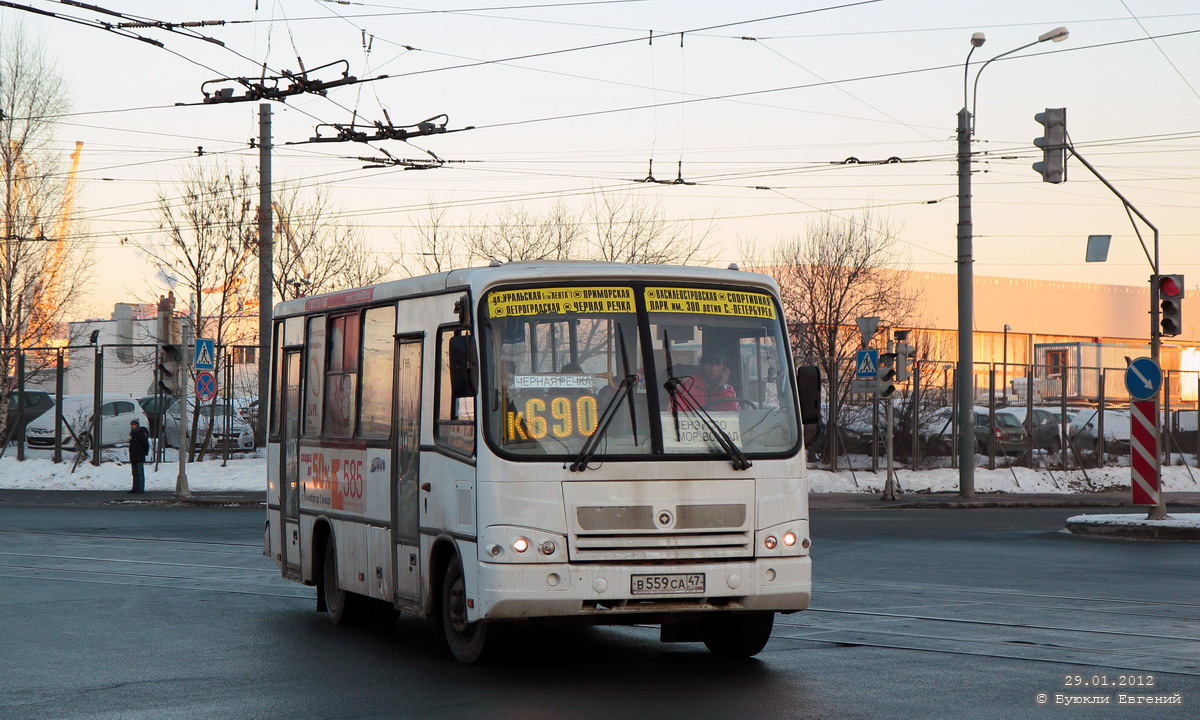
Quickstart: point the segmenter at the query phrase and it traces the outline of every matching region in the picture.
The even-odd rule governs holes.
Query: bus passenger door
[[[392,472],[394,505],[393,516],[395,559],[396,597],[419,603],[421,590],[420,577],[419,490],[420,426],[422,362],[422,337],[402,337],[397,338],[395,369],[395,440],[393,446]]]
[[[299,488],[300,386],[301,352],[290,351],[285,354],[284,363],[282,425],[282,457],[283,469],[281,486],[281,506],[283,510],[282,539],[285,560],[283,574],[288,577],[300,578]]]

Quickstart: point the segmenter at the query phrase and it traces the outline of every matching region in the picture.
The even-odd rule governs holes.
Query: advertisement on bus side
[[[364,448],[301,446],[300,454],[301,508],[321,511],[333,511],[358,515],[386,517],[388,512],[389,461],[390,451],[385,448]]]

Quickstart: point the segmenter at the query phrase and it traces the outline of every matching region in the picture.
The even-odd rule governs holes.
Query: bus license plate
[[[640,574],[631,576],[631,593],[635,595],[648,594],[703,593],[705,589],[705,576],[702,572],[691,574]]]

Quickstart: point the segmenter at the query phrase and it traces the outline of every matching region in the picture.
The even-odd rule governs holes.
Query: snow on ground
[[[1169,514],[1164,519],[1148,520],[1146,512],[1141,514],[1093,515],[1081,515],[1068,518],[1067,523],[1085,523],[1089,525],[1136,526],[1147,526],[1181,528],[1200,528],[1200,513]]]
[[[131,468],[127,463],[114,461],[95,466],[85,461],[72,472],[70,459],[58,465],[46,458],[33,458],[18,463],[11,449],[0,461],[0,489],[63,490],[129,490],[132,486]],[[231,459],[224,468],[220,459],[188,464],[186,468],[189,489],[194,492],[266,491],[266,458]],[[178,467],[177,462],[161,463],[156,473],[153,463],[146,464],[146,491],[175,491]]]
[[[0,489],[85,490],[128,490],[131,485],[131,474],[124,448],[105,450],[107,461],[96,467],[85,461],[72,472],[69,452],[65,463],[53,464],[47,451],[31,451],[26,462],[17,462],[12,446],[0,462]],[[1073,493],[1130,488],[1130,468],[1121,466],[1081,470],[1063,471],[1032,470],[1024,467],[991,469],[977,468],[975,472],[976,492],[983,493]],[[189,490],[221,492],[266,490],[266,461],[264,457],[232,458],[224,468],[220,459],[187,464]],[[862,470],[832,472],[810,468],[810,490],[815,493],[854,492],[877,493],[882,491],[886,476],[882,468],[877,474]],[[959,472],[951,467],[916,471],[898,470],[897,476],[901,492],[957,492]],[[1163,468],[1165,490],[1200,492],[1200,469],[1176,465]],[[172,450],[171,457],[155,471],[152,463],[146,466],[146,489],[152,491],[174,491],[178,469]]]

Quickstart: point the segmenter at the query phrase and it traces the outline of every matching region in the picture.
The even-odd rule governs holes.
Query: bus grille
[[[668,526],[659,525],[656,514],[664,509],[649,505],[603,506],[581,506],[576,508],[577,531],[571,537],[570,554],[572,561],[658,560],[684,560],[747,557],[752,555],[752,534],[746,525],[747,509],[744,504],[696,504],[677,506],[669,509],[671,518]]]
[[[747,557],[752,554],[750,532],[697,533],[661,532],[650,534],[591,534],[574,536],[570,551],[571,561],[660,560],[686,560]]]

